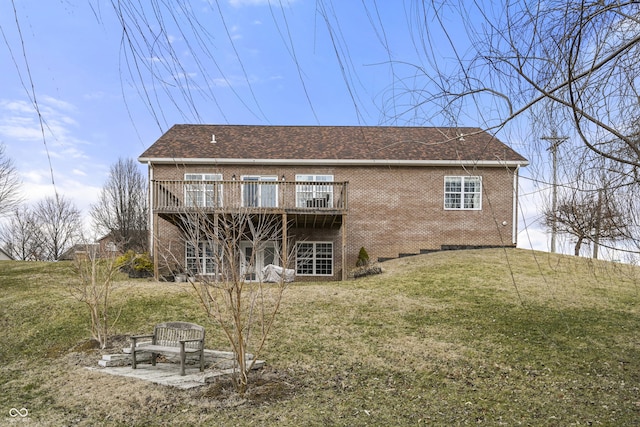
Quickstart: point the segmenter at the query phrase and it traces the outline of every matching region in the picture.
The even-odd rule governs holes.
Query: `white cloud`
[[[38,104],[39,113],[42,118],[42,126],[34,106],[24,101],[14,101],[0,100],[0,138],[24,141],[42,141],[44,132],[45,140],[56,140],[76,144],[81,141],[70,137],[72,127],[77,127],[77,121],[67,113],[76,113],[76,107],[65,101],[48,96],[44,96]]]
[[[103,174],[100,170],[102,159],[91,159],[92,142],[77,136],[82,130],[78,122],[79,112],[75,105],[60,99],[40,95],[39,108],[45,126],[43,131],[38,116],[31,103],[20,100],[0,100],[0,141],[9,148],[8,153],[17,166],[22,181],[21,190],[26,203],[33,204],[48,196],[53,196],[56,192],[68,198],[83,212],[83,216],[88,215],[90,205],[95,202],[102,184]]]
[[[32,105],[26,102],[22,101],[12,101],[0,100],[0,107],[6,110],[17,113],[32,113],[33,109]]]
[[[73,112],[77,111],[76,107],[72,104],[62,100],[44,95],[41,102],[51,111],[59,110],[63,110]]]

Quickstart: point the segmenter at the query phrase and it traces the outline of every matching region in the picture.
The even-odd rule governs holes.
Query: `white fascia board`
[[[399,166],[471,166],[494,167],[521,167],[529,165],[528,161],[479,160],[405,160],[329,159],[242,159],[220,158],[154,158],[142,157],[137,160],[144,163],[167,164],[205,164],[228,165],[301,165],[328,166],[328,165],[353,166],[388,166],[392,165]]]

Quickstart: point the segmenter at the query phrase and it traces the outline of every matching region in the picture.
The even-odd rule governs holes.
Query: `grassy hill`
[[[69,264],[0,261],[0,424],[18,420],[9,414],[11,408],[28,408],[28,420],[37,425],[277,425],[282,426],[467,424],[510,425],[640,425],[640,269],[632,266],[516,249],[443,252],[395,260],[382,264],[384,274],[348,282],[294,283],[287,289],[281,312],[264,355],[268,366],[254,378],[254,385],[246,397],[238,396],[223,382],[187,392],[89,371],[84,366],[96,366],[101,352],[88,346],[88,314],[85,307],[70,296],[65,287],[71,273]],[[227,350],[225,340],[205,318],[188,291],[188,285],[121,278],[113,298],[114,308],[121,313],[116,327],[114,347],[121,348],[128,335],[150,331],[155,323],[168,320],[188,320],[207,326],[207,348]]]

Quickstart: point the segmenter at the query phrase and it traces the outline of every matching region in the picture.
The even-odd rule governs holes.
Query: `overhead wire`
[[[59,197],[56,185],[54,171],[46,136],[45,127],[49,128],[41,111],[30,66],[20,22],[15,3],[15,0],[11,0],[14,19],[20,43],[21,53],[26,73],[26,77],[28,81],[28,86],[23,77],[23,73],[17,61],[12,48],[1,25],[0,31],[8,49],[22,86],[36,113],[42,140],[47,158],[51,182],[57,202]]]

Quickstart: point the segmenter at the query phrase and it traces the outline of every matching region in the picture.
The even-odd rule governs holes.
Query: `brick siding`
[[[191,165],[184,167],[173,165],[153,165],[153,177],[157,180],[183,180],[185,172],[196,173],[222,173],[224,180],[230,180],[234,173],[239,181],[241,175],[274,175],[280,178],[284,175],[286,181],[295,181],[295,174],[329,174],[334,176],[334,181],[349,181],[348,209],[346,217],[346,270],[354,269],[360,247],[365,247],[371,259],[395,258],[403,254],[415,254],[421,251],[440,250],[444,246],[460,247],[479,246],[514,246],[513,225],[514,169],[502,168],[425,167],[407,166],[342,166],[328,167],[306,166],[241,166]],[[482,210],[444,210],[444,176],[482,176]],[[334,245],[334,279],[340,279],[342,272],[342,230],[296,229],[288,232],[304,241],[332,241]],[[169,250],[173,252],[176,259],[184,261],[184,247],[176,227],[165,221],[157,220],[159,257],[166,258]]]

